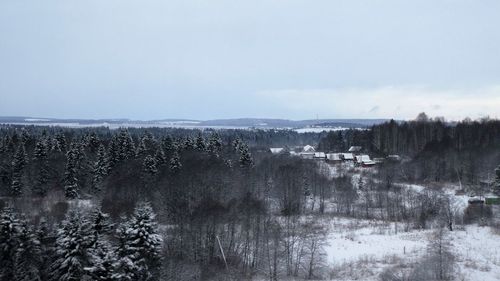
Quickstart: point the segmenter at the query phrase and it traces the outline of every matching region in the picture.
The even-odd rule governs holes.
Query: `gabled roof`
[[[303,151],[306,152],[314,152],[315,150],[313,146],[307,145],[303,147]]]
[[[279,154],[285,151],[285,148],[270,148],[271,153],[274,154]]]
[[[351,152],[358,152],[362,150],[362,147],[360,146],[351,146],[348,151]]]

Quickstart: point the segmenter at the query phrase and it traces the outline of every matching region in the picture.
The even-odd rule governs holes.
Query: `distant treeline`
[[[477,121],[465,120],[455,123],[448,123],[441,119],[432,119],[421,113],[416,120],[401,122],[392,120],[382,124],[372,126],[371,130],[349,130],[330,133],[319,142],[318,149],[325,151],[345,151],[352,145],[361,145],[365,152],[369,153],[374,157],[383,157],[393,154],[400,155],[411,161],[405,161],[401,166],[401,176],[406,180],[429,181],[449,181],[458,182],[471,188],[477,188],[482,180],[487,185],[493,178],[494,170],[500,162],[500,121],[487,119]]]

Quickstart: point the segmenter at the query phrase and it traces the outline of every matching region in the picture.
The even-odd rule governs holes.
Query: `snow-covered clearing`
[[[395,223],[349,218],[331,218],[325,249],[326,253],[326,262],[329,268],[329,280],[379,280],[379,276],[384,270],[394,268],[404,269],[408,272],[429,253],[430,242],[436,229],[403,231],[404,227],[401,223],[398,228]],[[478,280],[485,281],[500,280],[500,233],[489,226],[468,225],[464,226],[456,226],[454,231],[446,231],[446,239],[451,245],[450,250],[456,258],[456,272],[457,280],[472,281]],[[360,176],[365,177],[376,171],[369,169],[363,169],[345,165],[331,165],[322,162],[319,167],[323,170],[329,178],[334,178],[348,173],[352,178],[355,188]],[[469,195],[456,192],[461,188],[453,184],[444,184],[438,187],[451,199],[457,214],[461,214],[468,205]],[[430,190],[436,190],[436,186],[431,186],[403,183],[394,183],[399,187],[421,193]]]
[[[326,256],[326,262],[330,270],[330,280],[379,280],[379,274],[385,270],[394,267],[411,267],[428,253],[429,242],[434,230],[414,230],[407,232],[399,231],[403,228],[396,229],[395,224],[389,224],[377,221],[362,220],[345,218],[333,218],[330,223],[330,229],[327,237]],[[487,226],[470,225],[446,232],[447,238],[451,243],[451,251],[456,258],[458,280],[471,281],[477,280],[486,281],[500,280],[500,236]]]
[[[378,280],[378,275],[386,268],[402,264],[410,264],[416,262],[425,252],[428,242],[428,235],[433,232],[429,230],[406,232],[401,232],[402,226],[400,225],[398,230],[395,224],[376,221],[341,218],[334,218],[331,222],[326,249],[327,256],[326,261],[331,270],[331,280]]]
[[[471,280],[491,281],[500,280],[500,235],[494,233],[490,227],[482,227],[474,225],[464,227],[464,230],[453,231],[448,233],[452,244],[452,251],[456,256],[458,266],[460,270],[459,275],[465,280]]]

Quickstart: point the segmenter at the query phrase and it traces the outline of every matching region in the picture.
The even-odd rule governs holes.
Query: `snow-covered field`
[[[330,280],[379,280],[379,274],[385,269],[393,267],[410,266],[426,255],[433,230],[414,230],[407,232],[402,232],[402,226],[397,230],[394,224],[386,224],[382,222],[344,218],[332,218],[329,233],[327,237],[326,255],[326,262],[332,272]],[[484,281],[500,280],[500,236],[487,226],[470,225],[446,233],[448,239],[451,243],[451,250],[456,258],[458,280],[471,281],[479,280]]]
[[[415,262],[425,253],[428,242],[428,236],[433,232],[429,230],[422,231],[402,232],[402,226],[397,227],[395,224],[388,224],[376,221],[360,220],[344,218],[337,218],[332,220],[326,248],[327,263],[334,273],[331,280],[378,280],[378,275],[386,268],[400,264],[410,264]]]
[[[455,254],[457,259],[457,264],[460,270],[459,275],[465,280],[471,280],[491,281],[500,280],[500,235],[494,233],[490,227],[482,227],[475,225],[466,226],[464,230],[449,232],[449,237],[452,244],[452,250]]]
[[[397,268],[405,268],[409,270],[429,252],[429,246],[434,230],[412,230],[408,232],[403,232],[403,225],[372,220],[366,220],[350,218],[331,218],[325,249],[327,265],[330,271],[328,280],[380,280],[379,275],[386,269]],[[452,231],[446,231],[446,240],[450,242],[450,250],[456,259],[457,280],[472,281],[478,280],[485,281],[500,280],[500,233],[487,226],[471,225],[457,227]],[[319,166],[331,177],[337,177],[348,170],[353,177],[353,184],[357,181],[361,173],[367,174],[366,170],[357,170],[352,167],[325,164]],[[461,213],[467,206],[468,195],[456,195],[456,190],[460,188],[451,184],[443,186],[446,195],[451,198],[457,211]],[[414,184],[398,183],[397,185],[415,192],[424,192],[428,187]]]

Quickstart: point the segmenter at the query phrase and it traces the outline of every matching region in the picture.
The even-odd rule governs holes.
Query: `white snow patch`
[[[474,280],[489,281],[500,280],[500,236],[494,233],[490,227],[482,227],[475,225],[465,226],[465,230],[448,232],[453,246],[452,251],[457,255],[457,263],[460,269],[459,275],[465,280]]]
[[[336,265],[346,263],[368,258],[376,260],[380,260],[389,255],[402,256],[417,256],[424,253],[427,245],[427,235],[432,232],[428,230],[405,232],[396,231],[394,224],[386,225],[375,222],[363,220],[341,219],[340,223],[333,226],[328,237],[328,245],[326,248],[328,264]],[[404,226],[398,225],[399,229],[402,230]]]

